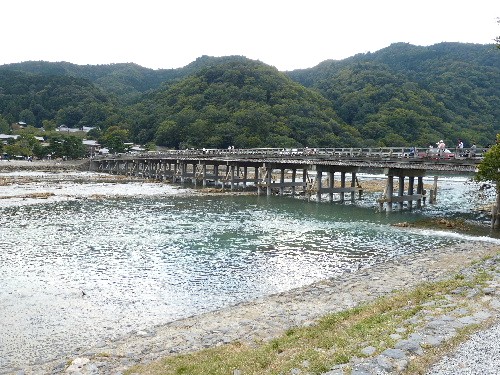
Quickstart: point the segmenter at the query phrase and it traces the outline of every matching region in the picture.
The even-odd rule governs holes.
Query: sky
[[[153,69],[183,67],[202,55],[217,56],[239,55],[274,66],[281,71],[310,68],[327,59],[341,60],[359,53],[374,52],[397,42],[426,46],[442,42],[457,42],[487,44],[494,43],[494,38],[500,35],[500,25],[496,22],[500,14],[500,0],[300,0],[56,0],[17,0],[0,2],[0,64],[28,61],[65,61],[81,65],[88,64],[134,63]]]

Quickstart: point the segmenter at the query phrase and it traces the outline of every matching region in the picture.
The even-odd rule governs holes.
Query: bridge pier
[[[329,202],[333,202],[333,194],[338,193],[340,197],[339,202],[345,202],[345,193],[351,193],[351,201],[354,202],[355,198],[355,192],[358,191],[361,196],[362,189],[356,186],[356,174],[359,169],[358,167],[334,166],[325,166],[315,165],[316,173],[316,190],[317,188],[316,196],[318,201],[321,201],[322,194],[328,194],[328,198]],[[324,187],[322,182],[323,172],[326,172],[328,176],[328,187]],[[335,173],[340,172],[340,187],[335,187]],[[346,174],[351,173],[351,180],[349,188],[346,185]]]
[[[331,204],[333,201],[333,197],[334,179],[334,172],[330,171],[329,173],[328,171],[328,187],[329,191],[328,196],[328,200]]]
[[[243,184],[243,189],[246,189],[247,185],[248,172],[248,168],[245,164],[245,166],[243,166],[243,181],[242,186]]]
[[[321,200],[322,190],[322,170],[318,169],[317,171],[316,169],[316,197],[318,202],[322,201]]]
[[[290,188],[292,196],[296,194],[296,187],[303,187],[304,191],[306,190],[306,185],[307,173],[306,169],[303,165],[291,164],[282,164],[264,163],[263,167],[264,175],[258,184],[259,192],[261,188],[266,188],[266,194],[271,196],[273,189],[278,191],[280,195],[285,195],[285,188]],[[303,178],[302,182],[297,181],[297,169],[302,169]],[[279,170],[279,181],[274,181],[273,176],[273,170]],[[292,171],[291,177],[291,181],[285,181],[286,173],[287,169]]]
[[[399,210],[403,210],[404,206],[404,202],[407,202],[408,208],[413,209],[413,201],[417,201],[417,208],[421,208],[423,199],[425,203],[425,193],[423,187],[423,177],[425,174],[425,170],[390,168],[386,168],[384,172],[387,176],[387,181],[384,196],[377,200],[379,204],[379,210],[383,211],[384,207],[384,203],[386,203],[386,211],[390,213],[393,209],[393,203],[397,203],[399,207]],[[398,177],[398,191],[397,196],[394,196],[394,177]],[[408,191],[407,195],[405,195],[405,177],[409,177]],[[414,193],[414,178],[417,177],[417,194]]]
[[[286,169],[282,168],[280,170],[280,185],[279,190],[280,196],[283,196],[284,194],[284,190],[285,174],[285,170]]]

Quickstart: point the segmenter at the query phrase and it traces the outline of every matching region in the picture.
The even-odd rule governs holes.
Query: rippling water
[[[471,203],[470,192],[463,180],[451,181],[442,188],[440,204],[425,209],[423,213],[395,213],[388,215],[374,212],[371,197],[360,205],[317,203],[283,197],[233,196],[207,196],[176,194],[170,190],[134,197],[119,194],[102,199],[69,199],[37,204],[7,205],[0,208],[0,369],[56,358],[80,347],[87,347],[139,330],[146,330],[173,320],[287,290],[402,255],[468,240],[465,236],[433,231],[414,231],[388,225],[394,222],[415,220],[425,214],[464,214],[464,196]],[[150,185],[114,184],[113,191],[147,190]],[[90,184],[72,186],[84,196],[104,187]],[[469,213],[470,219],[485,220]]]

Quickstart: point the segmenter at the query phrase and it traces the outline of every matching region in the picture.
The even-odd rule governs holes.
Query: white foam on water
[[[491,243],[500,245],[500,239],[486,236],[476,236],[459,233],[451,231],[424,229],[417,228],[411,229],[405,228],[403,229],[422,236],[425,236],[447,238],[464,241],[481,242]]]

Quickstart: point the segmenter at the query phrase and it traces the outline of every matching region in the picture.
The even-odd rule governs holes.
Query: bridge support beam
[[[390,168],[386,168],[384,171],[387,176],[387,183],[383,197],[377,200],[379,204],[379,210],[383,211],[384,207],[384,203],[386,203],[386,211],[390,213],[393,209],[393,203],[397,203],[400,211],[404,208],[404,202],[407,202],[408,208],[413,209],[413,201],[417,201],[417,208],[421,208],[421,203],[425,198],[425,192],[423,188],[423,177],[425,174],[425,170]],[[398,177],[398,191],[396,197],[394,194],[394,178]],[[408,190],[407,196],[405,195],[405,177],[409,177]],[[414,195],[414,178],[418,177],[417,188],[417,193]]]
[[[307,171],[303,165],[295,164],[286,164],[264,163],[263,165],[260,179],[255,178],[253,181],[257,184],[259,190],[266,188],[266,195],[270,195],[274,192],[278,192],[280,195],[284,195],[286,190],[290,189],[292,195],[296,195],[296,187],[302,187],[305,193],[307,182],[306,183],[307,175]],[[302,168],[303,182],[297,181],[297,170]],[[286,181],[287,174],[287,170],[291,170],[291,181]],[[279,172],[277,177],[275,171],[278,170]],[[258,168],[255,167],[257,175]]]
[[[282,196],[284,195],[284,191],[285,175],[285,170],[286,169],[282,168],[280,170],[280,185],[279,190],[280,196]]]
[[[350,193],[351,197],[351,201],[354,201],[356,191],[358,191],[361,197],[362,188],[356,186],[356,174],[359,169],[358,167],[336,166],[329,166],[317,165],[312,168],[316,170],[316,186],[317,190],[316,192],[317,200],[320,201],[322,194],[328,194],[328,198],[329,202],[333,202],[333,193],[339,194],[339,202],[345,202],[345,193]],[[340,186],[335,188],[335,173],[340,172]],[[323,186],[322,180],[323,178],[323,172],[326,172],[328,177],[328,187]],[[347,186],[346,174],[351,173],[351,179],[350,186]]]

